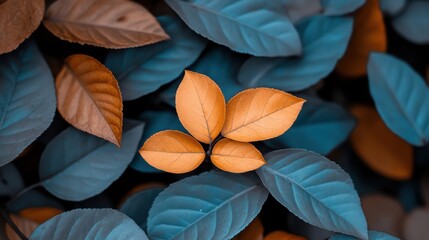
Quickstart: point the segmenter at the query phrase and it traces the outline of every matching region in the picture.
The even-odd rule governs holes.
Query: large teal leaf
[[[331,152],[336,147],[344,141],[345,141],[355,126],[356,121],[349,113],[335,103],[328,103],[316,98],[301,96],[308,101],[304,105],[297,119],[291,128],[281,136],[265,141],[267,145],[275,149],[280,149],[290,147],[307,149],[325,155]]]
[[[34,42],[28,41],[23,44],[15,51],[0,56],[0,162],[1,167],[16,158],[24,149],[44,132],[48,128],[52,121],[56,110],[56,100],[54,82],[53,77],[49,68]]]
[[[56,216],[37,227],[31,235],[30,240],[114,240],[149,240],[142,229],[137,226],[135,222],[119,211],[111,209],[75,209],[77,210],[68,211]]]
[[[367,224],[360,203],[359,197],[354,188],[352,181],[347,173],[342,170],[337,164],[316,153],[298,149],[287,149],[270,152],[264,156],[267,162],[267,164],[258,169],[257,172],[263,183],[275,198],[293,213],[304,221],[311,224],[327,230],[348,234],[364,239],[368,239]]]
[[[356,10],[362,6],[365,2],[367,0],[321,0],[322,5],[324,9],[324,14],[327,15],[344,15],[352,12]]]
[[[421,146],[428,142],[429,134],[429,90],[424,81],[411,67],[404,62],[394,57],[380,53],[371,53],[368,65],[368,75],[370,87],[370,91],[375,103],[377,109],[387,126],[395,133],[411,144]]]
[[[394,28],[401,36],[410,41],[414,43],[421,44],[429,44],[429,31],[426,29],[429,29],[429,1],[419,0],[414,1],[410,1],[407,5],[402,13],[393,19],[392,24]]]
[[[296,91],[305,89],[315,84],[330,73],[334,68],[337,62],[343,55],[346,49],[352,31],[353,23],[352,18],[344,17],[336,17],[316,16],[305,21],[298,25],[298,30],[303,42],[303,53],[301,57],[295,58],[264,58],[252,57],[244,63],[240,70],[238,80],[243,86],[250,87],[260,86],[271,87],[288,91]]]
[[[261,209],[263,204],[266,200],[268,195],[267,191],[253,174],[233,174],[215,171],[211,171],[184,179],[171,185],[156,198],[149,213],[148,222],[148,235],[151,240],[166,240],[173,239],[177,240],[204,239],[218,240],[225,239],[230,239],[237,234],[243,229],[254,219]]]
[[[373,231],[369,231],[369,240],[400,240],[400,239],[385,233],[381,232]],[[359,238],[357,238],[350,236],[341,234],[337,234],[330,237],[329,240],[359,240]]]
[[[155,44],[147,46],[122,50],[111,51],[107,57],[106,61],[106,65],[114,74],[118,80],[122,94],[123,100],[133,100],[156,90],[161,86],[172,81],[180,75],[186,67],[192,64],[198,57],[205,48],[207,41],[190,30],[180,19],[166,16],[161,16],[158,20],[171,39]]]
[[[186,24],[196,32],[209,39],[215,42],[228,47],[238,52],[251,54],[257,56],[284,56],[297,55],[301,53],[301,46],[299,37],[294,27],[283,10],[283,5],[276,1],[256,0],[224,0],[220,1],[204,0],[166,0],[167,4],[181,17]]]
[[[104,190],[115,180],[121,175],[133,158],[138,146],[139,141],[143,130],[143,124],[139,122],[129,120],[124,122],[124,127],[122,139],[121,148],[119,148],[107,141],[80,131],[71,127],[67,129],[55,137],[48,145],[42,155],[39,168],[39,172],[42,185],[52,194],[62,199],[74,201],[80,201],[96,195]]]

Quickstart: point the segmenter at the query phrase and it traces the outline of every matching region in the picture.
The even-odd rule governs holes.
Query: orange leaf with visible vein
[[[239,142],[225,138],[217,142],[212,151],[211,156],[211,160],[215,166],[225,171],[235,173],[242,173],[254,170],[260,167],[266,163],[261,153],[252,144],[245,142]]]
[[[67,41],[93,45],[101,47],[118,49],[119,48],[127,48],[141,46],[158,42],[169,38],[157,21],[142,5],[128,0],[58,0],[48,8],[44,22],[45,27],[55,35],[60,38]]]
[[[272,232],[265,237],[264,240],[307,240],[304,237],[292,234],[282,231],[276,231]]]
[[[190,71],[185,71],[184,77],[176,92],[176,109],[180,121],[186,130],[199,141],[209,144],[218,136],[223,126],[225,119],[225,102],[224,97],[220,89],[215,82],[205,75]]]
[[[205,152],[200,143],[190,136],[179,131],[171,130],[159,132],[153,135],[147,140],[139,151],[144,160],[153,167],[164,171],[177,174],[190,172],[195,169],[201,164],[205,157]]]
[[[79,129],[107,140],[119,146],[121,141],[123,116],[122,111],[122,99],[118,84],[112,73],[102,64],[92,57],[80,54],[76,54],[67,58],[64,65],[56,79],[56,87],[58,106],[58,110],[67,122]]]
[[[305,101],[305,100],[279,90],[268,88],[257,88],[243,91],[239,93],[230,100],[227,105],[225,124],[221,132],[224,137],[243,142],[261,141],[276,137],[281,135],[289,129],[296,119]]]
[[[33,221],[11,214],[9,217],[26,237],[29,237],[33,231],[37,228],[39,224]],[[21,239],[11,227],[6,223],[6,234],[9,239],[10,240],[21,240]]]
[[[263,233],[264,229],[261,220],[257,217],[241,232],[235,237],[234,236],[233,240],[263,240]]]

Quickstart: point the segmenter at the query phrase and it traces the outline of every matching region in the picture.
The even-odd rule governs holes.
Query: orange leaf
[[[217,142],[212,151],[210,158],[214,165],[223,170],[234,173],[242,173],[254,170],[260,167],[266,163],[262,155],[252,144],[245,142],[239,142],[225,138]]]
[[[112,73],[103,65],[94,58],[80,54],[76,54],[67,58],[64,65],[56,79],[56,87],[58,106],[58,110],[67,122],[79,129],[107,140],[119,146],[121,141],[122,129],[122,99],[118,84]]]
[[[114,49],[135,47],[155,43],[169,38],[157,21],[142,5],[128,0],[58,0],[48,8],[44,22],[45,27],[55,35],[60,38],[68,41]]]
[[[292,234],[282,231],[275,231],[273,232],[272,232],[265,237],[264,240],[306,240],[306,238],[296,235]]]
[[[351,143],[356,152],[369,167],[380,174],[386,177],[398,180],[410,179],[413,169],[413,150],[411,146],[402,139],[393,133],[384,123],[375,109],[371,107],[363,106],[354,106],[351,111],[358,119],[358,123],[356,128],[351,135]]]
[[[373,51],[384,52],[387,50],[387,40],[385,27],[381,10],[380,11],[379,0],[367,0],[364,6],[355,12],[354,17],[354,28],[348,48],[344,56],[338,63],[336,69],[338,73],[347,77],[358,77],[366,75],[366,68],[369,57],[369,53]]]
[[[195,169],[201,164],[205,157],[205,152],[200,143],[190,136],[179,131],[171,130],[159,132],[153,135],[147,140],[139,151],[144,160],[145,160],[153,167],[164,171],[177,174],[190,172]]]
[[[260,219],[259,218],[255,218],[246,228],[235,237],[234,236],[233,240],[263,240],[263,231],[264,231],[262,223]]]
[[[41,224],[59,214],[63,213],[63,211],[59,209],[50,207],[31,207],[33,208],[28,208],[24,209],[19,212],[19,215],[24,218],[30,220],[39,224]]]
[[[33,221],[14,215],[11,214],[10,217],[11,219],[20,230],[26,237],[29,237],[33,231],[37,228],[39,224]],[[8,236],[9,240],[21,240],[21,239],[11,227],[6,223],[6,235]]]
[[[2,28],[2,32],[0,35],[0,54],[10,52],[15,49],[36,30],[43,18],[45,7],[45,0],[10,0],[1,3],[0,8],[0,25]]]
[[[230,100],[227,105],[225,125],[222,130],[222,136],[238,141],[248,142],[265,140],[276,137],[281,135],[289,129],[296,119],[300,111],[305,100],[279,90],[268,88],[257,88],[243,91],[239,93]]]
[[[212,142],[220,132],[225,120],[225,102],[224,97],[220,89],[215,82],[205,75],[189,71],[185,71],[185,75],[176,92],[176,109],[180,121],[187,131],[198,140],[208,144]]]

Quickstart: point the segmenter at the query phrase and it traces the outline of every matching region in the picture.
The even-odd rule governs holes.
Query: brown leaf
[[[406,218],[404,222],[403,231],[403,235],[404,239],[409,240],[424,240],[428,239],[428,231],[429,213],[429,209],[425,208],[415,208]]]
[[[267,140],[281,135],[289,129],[296,119],[300,111],[305,100],[279,90],[268,88],[256,88],[246,90],[239,93],[228,102],[227,106],[225,123],[221,132],[223,136],[237,141],[248,142]]]
[[[354,106],[351,111],[358,120],[357,128],[351,133],[351,143],[356,152],[369,167],[378,173],[386,177],[398,180],[410,179],[413,169],[413,151],[412,146],[393,133],[384,123],[375,109],[367,106]]]
[[[29,237],[33,231],[37,228],[39,224],[33,221],[14,215],[10,215],[11,220],[15,223],[15,224],[26,237]],[[6,235],[8,236],[9,240],[21,240],[21,239],[11,227],[6,223]]]
[[[57,215],[63,213],[63,210],[57,209],[58,208],[46,207],[33,207],[31,208],[26,208],[22,210],[19,212],[19,216],[26,219],[30,220],[39,224],[41,224]]]
[[[0,4],[0,26],[2,27],[0,37],[0,54],[10,52],[15,49],[36,30],[43,18],[45,7],[45,0],[8,0]]]
[[[257,217],[241,232],[235,237],[234,236],[233,240],[263,240],[263,233],[264,229],[261,220]]]
[[[58,110],[67,122],[79,129],[107,140],[119,146],[121,141],[123,116],[122,111],[122,99],[118,84],[112,73],[103,65],[94,58],[80,54],[76,54],[67,58],[64,65],[56,79],[56,87],[58,106]]]
[[[225,138],[217,142],[212,151],[210,158],[214,165],[220,169],[228,172],[237,173],[242,173],[254,170],[260,167],[266,163],[261,153],[252,144],[245,142],[239,142]]]
[[[366,68],[370,52],[376,51],[379,52],[385,52],[387,49],[387,40],[385,26],[382,13],[379,4],[379,0],[367,0],[364,6],[355,12],[354,17],[354,27],[350,42],[345,54],[336,67],[337,72],[342,75],[348,77],[358,77],[366,75]]]
[[[190,136],[179,131],[171,130],[158,132],[147,139],[143,146],[139,151],[144,160],[153,167],[164,171],[177,174],[190,172],[195,169],[201,164],[205,157],[205,152],[200,143]]]
[[[68,41],[114,49],[135,47],[155,43],[169,38],[157,21],[142,5],[128,0],[58,0],[48,8],[44,22],[43,22],[47,29],[60,38]]]
[[[198,140],[208,144],[212,142],[220,132],[225,120],[225,102],[224,97],[220,89],[215,82],[205,75],[189,71],[185,71],[185,75],[176,92],[176,109],[180,121],[187,131]]]
[[[263,239],[266,240],[307,240],[304,237],[292,234],[282,231],[275,231],[270,233]]]

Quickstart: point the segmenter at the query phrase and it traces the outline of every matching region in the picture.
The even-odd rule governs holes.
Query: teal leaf
[[[308,17],[310,17],[320,13],[322,10],[321,4],[320,0],[280,0],[280,1],[284,6],[286,10],[288,16],[293,23],[296,23]]]
[[[275,149],[280,149],[289,147],[296,148],[302,148],[314,151],[320,154],[325,155],[329,153],[340,144],[345,141],[353,129],[356,123],[355,118],[337,104],[325,102],[319,99],[303,96],[302,97],[308,101],[304,105],[297,119],[291,128],[281,136],[265,141],[268,146]]]
[[[71,127],[67,129],[55,137],[48,145],[42,155],[39,168],[41,183],[48,191],[57,197],[65,200],[76,201],[80,201],[96,195],[104,190],[124,172],[137,150],[138,145],[143,129],[143,124],[139,122],[127,120],[124,125],[121,148],[119,148],[107,141],[80,131]]]
[[[368,65],[368,75],[370,88],[370,92],[375,102],[376,107],[382,118],[388,127],[399,136],[411,144],[421,146],[428,142],[429,134],[429,109],[426,107],[429,106],[429,91],[423,79],[406,63],[394,57],[380,53],[371,53]]]
[[[328,75],[334,68],[337,62],[344,54],[352,32],[353,24],[352,18],[346,17],[337,17],[315,16],[299,24],[297,28],[303,42],[303,53],[301,57],[295,58],[264,58],[252,57],[244,63],[240,70],[238,80],[243,86],[250,87],[262,86],[280,89],[287,91],[297,91],[305,89],[315,84]]]
[[[183,132],[187,132],[186,131],[180,122],[178,118],[177,114],[169,111],[146,111],[139,116],[139,120],[145,121],[145,129],[138,145],[139,148],[143,146],[144,143],[149,137],[158,132],[166,130],[178,130]],[[142,157],[139,152],[136,152],[133,160],[129,167],[134,168],[132,169],[145,173],[157,173],[161,171],[150,166]]]
[[[374,231],[369,231],[369,240],[400,240],[400,239],[385,233]],[[329,240],[359,240],[359,238],[357,238],[350,236],[341,234],[337,234],[330,237]]]
[[[17,50],[0,56],[0,150],[0,166],[4,165],[16,158],[27,146],[35,140],[48,128],[52,121],[56,110],[56,97],[53,77],[49,68],[34,42],[28,41],[20,46]]]
[[[135,222],[119,211],[112,209],[77,209],[71,211],[65,212],[52,218],[35,229],[31,235],[29,240],[82,240],[86,239],[97,240],[149,240],[142,229],[138,227]]]
[[[400,15],[396,16],[392,21],[392,24],[394,28],[401,36],[410,41],[417,44],[429,44],[429,31],[426,30],[429,28],[429,1],[415,0],[417,1],[410,1]]]
[[[322,5],[324,9],[324,14],[327,15],[344,15],[355,11],[359,8],[364,4],[366,0],[321,0]]]
[[[282,56],[299,55],[301,52],[301,45],[299,37],[293,25],[288,18],[283,10],[284,7],[276,1],[254,0],[225,0],[221,1],[201,0],[166,0],[167,4],[176,12],[189,27],[199,34],[217,43],[228,47],[235,51],[242,53],[246,53],[257,56]]]
[[[268,196],[268,192],[253,174],[233,174],[215,171],[211,171],[199,175],[186,178],[178,182],[172,184],[157,197],[149,213],[148,222],[148,235],[151,240],[166,240],[173,239],[177,240],[202,239],[230,239],[237,234],[243,229],[254,219],[261,209]]]
[[[57,198],[52,197],[52,195],[38,189],[35,189],[28,191],[21,195],[17,198],[12,201],[8,202],[6,206],[10,211],[14,212],[18,212],[22,210],[22,209],[36,207],[50,207],[58,209],[64,209],[64,206],[59,202]],[[31,199],[31,201],[28,200]]]
[[[21,175],[18,170],[13,163],[10,163],[0,168],[0,197],[12,197],[19,193],[19,192],[25,188],[24,182]]]
[[[182,74],[183,70],[194,62],[205,48],[207,41],[190,30],[180,19],[166,16],[162,16],[157,18],[160,23],[171,39],[148,46],[112,51],[108,55],[106,61],[106,66],[111,70],[118,80],[122,94],[123,100],[132,100],[148,94],[155,91],[163,85],[172,81]]]
[[[163,191],[163,188],[155,187],[156,188],[151,188],[140,191],[132,195],[125,200],[120,206],[119,210],[134,220],[143,230],[147,230],[147,220],[150,209],[155,199],[159,194],[159,193]]]
[[[335,163],[316,153],[298,149],[287,149],[270,152],[264,156],[267,162],[267,164],[258,169],[257,173],[260,177],[264,185],[270,192],[276,200],[282,204],[290,211],[304,221],[316,226],[327,230],[352,235],[364,239],[368,239],[367,224],[361,206],[358,194],[355,190],[350,176]]]
[[[380,7],[383,12],[393,16],[401,12],[404,8],[406,4],[406,0],[380,0]]]

